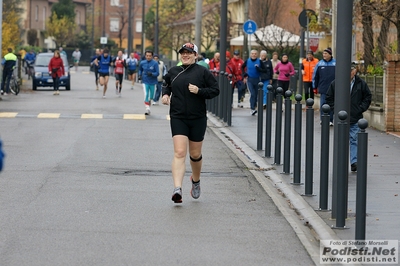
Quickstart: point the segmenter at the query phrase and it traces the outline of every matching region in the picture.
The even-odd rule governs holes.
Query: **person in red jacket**
[[[218,52],[217,51],[214,55],[213,60],[212,58],[209,62],[210,70],[216,76],[218,76],[218,72],[220,71],[220,53]]]
[[[225,71],[233,76],[230,78],[230,82],[232,89],[232,103],[233,101],[233,96],[235,85],[237,81],[236,77],[238,76],[238,71],[236,65],[231,58],[231,53],[228,51],[226,51],[226,69]]]
[[[54,95],[59,95],[59,81],[60,77],[64,75],[65,71],[63,61],[61,57],[60,58],[60,54],[59,50],[54,50],[54,55],[51,59],[48,66],[49,74],[52,76],[53,80]]]
[[[243,82],[242,68],[241,68],[244,63],[244,62],[240,57],[240,53],[238,50],[234,50],[234,55],[231,61],[236,67],[237,71],[235,79],[236,79],[235,86],[237,88],[238,92],[238,107],[243,108],[243,105],[240,103],[242,102],[244,97],[245,85]]]

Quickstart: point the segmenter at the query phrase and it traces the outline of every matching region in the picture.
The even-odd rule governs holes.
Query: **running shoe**
[[[199,182],[195,183],[193,182],[192,177],[190,178],[192,182],[191,196],[195,199],[198,199],[200,196],[201,191],[200,184],[200,179]]]
[[[149,107],[147,107],[145,113],[145,115],[150,115],[151,112]]]
[[[172,199],[173,202],[174,200],[174,203],[182,203],[182,191],[181,187],[176,187],[173,192]]]

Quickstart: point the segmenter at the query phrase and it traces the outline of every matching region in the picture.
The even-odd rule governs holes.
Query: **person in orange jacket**
[[[312,77],[314,70],[314,69],[317,64],[319,60],[316,58],[314,58],[314,54],[312,50],[307,52],[307,56],[306,58],[302,60],[302,67],[303,83],[305,94],[305,99],[306,101],[309,97],[310,98],[314,99],[314,92],[312,84]]]
[[[54,50],[54,55],[51,59],[48,66],[48,70],[50,75],[52,76],[53,80],[54,95],[59,95],[59,81],[60,77],[64,75],[65,71],[63,61],[61,57],[60,58],[60,54],[59,50]]]

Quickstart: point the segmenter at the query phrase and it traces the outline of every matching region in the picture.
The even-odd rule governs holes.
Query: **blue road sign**
[[[243,29],[246,34],[251,34],[255,33],[255,32],[257,29],[257,25],[254,20],[250,20],[246,21],[243,25]]]

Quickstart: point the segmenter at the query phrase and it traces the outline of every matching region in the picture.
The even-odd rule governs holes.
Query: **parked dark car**
[[[32,89],[35,90],[39,87],[53,87],[53,80],[49,72],[48,67],[50,60],[54,55],[53,53],[41,53],[36,56],[36,59],[34,65],[34,75],[32,81]],[[61,55],[64,65],[66,75],[60,76],[60,81],[59,87],[65,87],[66,90],[70,90],[71,80],[70,72],[69,69],[73,66],[69,66],[67,58],[65,55]]]

